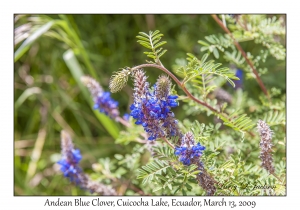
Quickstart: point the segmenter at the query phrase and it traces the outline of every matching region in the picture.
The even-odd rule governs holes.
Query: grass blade
[[[42,91],[39,87],[33,87],[26,89],[20,96],[15,103],[15,110],[19,110],[18,109],[23,103],[26,99],[32,95],[36,94],[40,94]]]
[[[35,41],[46,32],[51,28],[54,22],[55,21],[51,21],[46,24],[42,26],[37,30],[22,43],[22,44],[17,50],[14,55],[14,60],[15,62],[21,58],[26,51],[29,50],[30,47],[33,42]]]

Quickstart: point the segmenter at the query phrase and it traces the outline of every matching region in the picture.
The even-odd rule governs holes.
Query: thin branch
[[[271,173],[276,179],[282,183],[284,182],[274,173]]]
[[[130,127],[130,124],[122,118],[118,116],[119,117],[116,117],[115,121],[116,119],[116,121],[121,123],[122,124],[126,127]]]
[[[168,74],[181,88],[182,84],[177,78],[177,77],[173,74],[167,69],[166,68],[156,64],[143,64],[136,66],[130,69],[133,71],[141,68],[150,67],[157,68],[163,71],[167,74]]]
[[[234,43],[234,44],[241,53],[242,55],[245,59],[248,64],[251,68],[253,73],[255,74],[256,78],[257,81],[259,85],[264,93],[268,98],[270,101],[270,97],[261,79],[258,74],[258,73],[253,64],[247,57],[246,53],[245,52],[240,45],[235,39],[234,37],[227,27],[223,25],[222,21],[216,16],[218,15],[211,15],[214,19],[227,34],[229,34],[232,39]]]
[[[173,149],[175,149],[175,146],[171,143],[164,137],[161,138]]]
[[[197,103],[202,105],[206,107],[213,112],[218,115],[222,115],[227,118],[228,117],[226,113],[224,112],[220,112],[208,104],[198,99],[191,94],[186,88],[183,83],[178,80],[178,78],[167,69],[165,67],[155,64],[143,64],[136,66],[131,69],[133,71],[141,68],[150,67],[157,68],[163,71],[167,74],[178,84],[188,97]],[[248,131],[247,131],[252,137],[255,136],[252,132]],[[172,146],[174,147],[173,144]]]
[[[219,112],[208,104],[194,97],[186,88],[183,83],[178,80],[176,76],[169,71],[169,70],[162,66],[155,64],[141,64],[141,65],[133,67],[131,70],[133,71],[140,68],[149,67],[157,68],[163,71],[167,74],[179,85],[188,97],[195,101],[196,102],[206,107],[212,111],[218,114],[220,114]]]
[[[183,90],[189,98],[190,98],[196,102],[206,107],[210,110],[216,113],[217,114],[222,114],[220,113],[219,112],[219,111],[215,109],[206,103],[201,101],[202,100],[200,100],[196,98],[187,90],[185,86],[181,86]]]

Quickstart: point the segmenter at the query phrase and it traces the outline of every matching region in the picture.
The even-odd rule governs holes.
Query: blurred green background
[[[168,50],[161,60],[166,68],[171,69],[178,59],[185,59],[187,52],[200,56],[204,54],[200,52],[201,45],[196,42],[213,33],[224,33],[210,15],[197,15],[193,14],[179,15],[87,15],[14,15],[15,28],[14,100],[15,104],[14,121],[15,156],[14,161],[14,195],[66,195],[89,194],[72,185],[60,174],[55,162],[59,159],[60,149],[60,132],[63,128],[72,135],[76,147],[80,148],[83,158],[81,165],[86,172],[92,171],[91,164],[95,163],[99,158],[112,157],[116,153],[123,154],[130,152],[131,148],[113,143],[115,138],[123,127],[101,114],[96,114],[92,109],[92,100],[78,81],[79,74],[87,74],[96,78],[107,92],[109,79],[114,72],[125,66],[133,66],[145,63],[146,58],[143,47],[138,44],[135,37],[140,31],[159,30],[164,34],[163,38],[167,43],[164,48]],[[271,60],[267,65],[272,71],[272,76],[262,76],[267,87],[280,87],[285,93],[285,74],[284,63],[279,67]],[[132,91],[129,84],[119,93],[112,94],[113,98],[119,101],[121,115],[129,111],[128,107],[132,102]],[[246,88],[251,86],[249,94],[256,97],[261,91],[256,81],[252,80],[245,84]],[[243,48],[250,51],[254,54],[260,50],[252,41],[242,43]],[[152,85],[161,72],[152,68],[147,74]],[[175,109],[177,119],[181,120],[186,118],[181,106]],[[204,122],[209,118],[199,115],[194,118]],[[224,66],[229,66],[221,57],[218,62],[224,62]],[[34,38],[24,42],[29,37]]]

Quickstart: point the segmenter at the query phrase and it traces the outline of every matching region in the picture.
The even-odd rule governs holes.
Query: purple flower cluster
[[[63,131],[62,132],[61,134],[62,138],[61,144],[62,150],[62,156],[61,160],[57,162],[62,167],[59,169],[63,172],[64,176],[69,178],[71,182],[73,182],[79,185],[83,182],[85,178],[82,174],[83,174],[81,167],[80,168],[79,163],[82,158],[81,154],[79,149],[74,149],[74,147],[70,136],[67,132]]]
[[[70,136],[67,132],[63,131],[61,133],[61,140],[62,156],[61,160],[57,162],[62,167],[59,169],[63,172],[64,176],[69,178],[71,182],[72,182],[79,186],[83,189],[88,190],[92,193],[96,193],[100,195],[115,195],[117,194],[115,190],[101,183],[96,182],[91,180],[83,171],[79,165],[79,163],[82,158],[81,154],[79,149],[75,149]]]
[[[150,136],[147,140],[154,140],[157,138],[165,136],[163,127],[170,131],[171,136],[174,136],[176,133],[176,129],[173,129],[172,125],[172,121],[167,119],[174,117],[174,113],[170,111],[171,108],[178,106],[176,100],[177,96],[172,95],[168,96],[167,101],[157,99],[154,94],[149,92],[145,98],[141,99],[141,101],[137,103],[132,104],[130,108],[132,117],[137,120],[135,124],[142,125],[146,131]],[[177,122],[175,119],[174,121],[175,125]]]
[[[80,181],[80,177],[78,176],[82,171],[78,164],[79,164],[80,161],[82,157],[80,153],[79,149],[71,149],[69,154],[63,154],[62,160],[58,161],[59,166],[60,164],[61,166],[60,170],[63,172],[64,176],[69,178],[71,182],[75,182],[77,185]]]
[[[112,99],[110,95],[110,92],[103,92],[99,94],[97,99],[94,105],[94,109],[99,109],[99,111],[113,118],[117,117],[119,115],[118,106],[118,102]]]
[[[195,164],[196,163],[200,162],[199,159],[201,157],[202,153],[205,149],[206,148],[199,143],[195,144],[193,136],[194,135],[190,132],[188,132],[184,135],[181,146],[175,148],[175,155],[178,156],[179,156],[179,161],[183,163],[185,165],[189,165],[193,163]]]
[[[189,148],[184,146],[179,147],[175,148],[175,155],[180,156],[179,160],[185,165],[190,165],[191,163],[191,159],[199,157],[202,155],[202,151],[206,148],[199,143],[197,143],[197,144]]]
[[[112,99],[109,92],[104,92],[102,87],[100,85],[96,80],[89,76],[83,76],[82,75],[81,80],[83,83],[89,90],[95,104],[94,105],[94,109],[98,109],[101,112],[111,117],[111,118],[115,118],[119,116],[118,103],[118,102]]]
[[[174,113],[171,112],[171,108],[179,106],[177,102],[176,103],[177,96],[169,94],[170,83],[167,77],[160,77],[157,83],[153,87],[153,91],[150,91],[148,82],[146,82],[146,78],[143,71],[141,70],[136,73],[135,78],[135,84],[134,103],[130,107],[131,112],[130,115],[137,120],[135,124],[142,125],[149,136],[148,140],[154,140],[161,137],[169,137],[173,136],[180,135],[180,132],[177,125],[177,121],[174,117]],[[167,86],[163,83],[168,83]]]
[[[270,128],[268,124],[262,120],[258,120],[257,127],[259,133],[261,138],[260,143],[261,152],[259,157],[260,157],[262,161],[262,165],[265,169],[271,173],[271,174],[275,172],[275,169],[273,164],[272,151],[272,146],[273,146],[272,142],[272,138],[273,132]]]

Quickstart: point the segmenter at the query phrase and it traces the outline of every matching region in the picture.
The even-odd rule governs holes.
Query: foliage
[[[261,74],[266,74],[267,68],[264,67],[264,63],[269,59],[270,55],[274,57],[278,60],[285,60],[286,51],[284,46],[285,26],[283,17],[275,17],[277,16],[268,17],[265,15],[234,15],[234,17],[225,14],[225,18],[228,24],[228,28],[231,29],[234,37],[239,43],[248,42],[259,45],[261,46],[260,50],[255,56],[250,53],[252,52],[247,52],[247,57],[253,61],[255,66],[259,70]],[[245,65],[245,59],[241,55],[234,45],[232,40],[228,34],[223,35],[219,34],[217,35],[213,34],[209,36],[205,36],[206,41],[200,40],[197,42],[202,45],[201,51],[208,51],[213,54],[215,58],[219,58],[220,50],[223,55],[225,60],[234,64],[239,68],[241,68],[248,72],[250,72],[249,66]]]
[[[230,31],[233,37],[221,30],[210,15],[30,15],[15,15],[15,67],[14,71],[15,87],[14,91],[15,111],[14,119],[15,153],[14,163],[15,173],[15,195],[90,195],[90,192],[70,184],[60,171],[57,162],[61,159],[59,134],[62,129],[68,132],[74,141],[75,148],[80,149],[82,156],[80,166],[93,182],[98,182],[113,188],[120,195],[207,195],[207,189],[200,180],[210,179],[216,189],[214,195],[286,195],[286,131],[285,34],[285,15],[244,15],[222,15],[218,16]],[[179,106],[173,109],[179,131],[175,136],[161,136],[153,141],[147,140],[149,136],[142,125],[137,125],[132,117],[127,120],[122,115],[130,112],[130,106],[133,102],[134,91],[129,77],[135,78],[135,72],[143,67],[147,81],[151,84],[155,84],[160,73],[167,74],[173,83],[166,92],[173,96],[178,96]],[[99,82],[105,91],[112,91],[111,98],[119,102],[119,116],[112,118],[93,109],[93,101],[87,89],[79,79],[84,75],[89,75]],[[271,174],[261,166],[260,151],[260,136],[255,127],[259,119],[263,120],[272,130],[272,149],[275,172]],[[181,146],[184,134],[191,132],[194,141],[206,147],[202,155],[189,165],[184,165],[174,153],[174,147]],[[251,61],[269,94],[269,99],[263,92],[247,60]],[[236,46],[234,40],[238,42],[246,54],[246,58]],[[256,188],[263,185],[276,187],[268,190]],[[244,73],[241,78],[236,73],[238,68]],[[153,60],[144,63],[145,57]],[[159,103],[168,99],[161,97]],[[155,95],[155,86],[150,92]]]
[[[159,58],[167,52],[167,50],[163,50],[163,49],[161,46],[167,43],[166,41],[160,41],[163,35],[164,34],[161,34],[159,30],[157,30],[153,32],[151,31],[150,30],[149,35],[143,32],[139,32],[140,35],[135,37],[139,38],[137,42],[146,48],[150,49],[152,51],[150,52],[144,52],[147,56],[153,59],[155,63],[160,64],[161,64]],[[148,63],[152,63],[154,62],[150,62]]]
[[[232,79],[239,80],[230,69],[226,67],[222,68],[218,68],[223,64],[219,63],[215,64],[213,60],[206,61],[208,57],[208,54],[204,54],[200,61],[192,54],[188,53],[188,57],[187,60],[189,61],[187,66],[178,68],[176,73],[181,76],[183,79],[182,83],[185,84],[190,81],[191,81],[196,88],[198,88],[199,92],[202,93],[204,100],[208,94],[213,91],[216,87],[213,82],[215,78],[212,76],[217,76],[221,77],[225,79],[235,88],[235,85]]]

